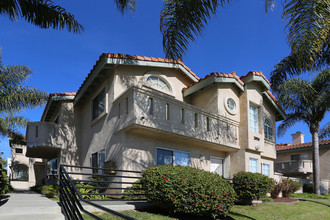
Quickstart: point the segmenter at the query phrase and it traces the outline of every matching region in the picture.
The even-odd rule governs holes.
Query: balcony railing
[[[313,171],[312,160],[290,160],[292,161],[276,162],[275,163],[275,172],[277,172],[281,173],[285,175],[293,175],[291,176],[298,175],[308,175],[312,173]]]
[[[166,134],[176,135],[193,140],[203,141],[232,148],[239,149],[238,130],[239,122],[233,120],[223,116],[210,113],[194,106],[178,100],[168,95],[146,88],[132,87],[114,101],[113,110],[118,119],[115,126],[115,130],[119,131],[123,129],[150,129],[149,133],[158,132]],[[148,134],[148,132],[143,133]]]

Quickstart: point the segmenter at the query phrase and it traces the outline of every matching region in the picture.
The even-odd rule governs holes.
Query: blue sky
[[[128,13],[122,15],[116,8],[113,0],[100,0],[91,2],[86,0],[76,1],[70,0],[68,1],[54,1],[74,14],[79,22],[84,25],[85,32],[78,35],[63,31],[40,29],[22,20],[13,22],[4,16],[0,16],[0,22],[2,29],[0,39],[3,61],[6,65],[25,65],[31,68],[34,74],[28,79],[27,84],[33,86],[50,93],[59,92],[76,92],[83,81],[101,54],[105,52],[150,56],[155,57],[164,57],[161,34],[159,28],[159,16],[162,5],[162,1],[137,0],[136,12],[132,14]],[[230,72],[234,71],[240,76],[247,74],[251,70],[262,71],[268,79],[273,66],[290,52],[284,30],[285,26],[281,16],[282,7],[279,3],[272,12],[265,13],[263,0],[236,0],[225,8],[219,8],[217,15],[213,17],[200,38],[191,44],[182,61],[201,78],[212,72]],[[299,130],[305,133],[305,142],[311,141],[311,136],[306,125],[301,123],[288,131],[285,136],[277,139],[277,143],[291,142],[291,134]],[[32,121],[39,121],[44,107],[42,107],[21,113]],[[10,150],[7,139],[3,137],[0,141],[0,152],[4,152],[5,157],[10,157]],[[330,117],[328,113],[323,122],[329,121]],[[310,78],[307,74],[304,78]]]

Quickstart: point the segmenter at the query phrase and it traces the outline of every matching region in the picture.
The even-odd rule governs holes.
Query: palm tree
[[[46,29],[50,28],[57,29],[61,30],[65,28],[70,32],[79,33],[84,31],[82,25],[78,23],[74,16],[68,12],[60,6],[55,4],[50,0],[1,0],[0,5],[0,14],[7,16],[12,20],[16,20],[20,18],[24,19],[30,23],[42,28]]]
[[[320,195],[320,174],[319,151],[319,126],[325,115],[330,109],[330,67],[320,72],[311,82],[298,78],[293,78],[278,86],[278,98],[281,105],[288,113],[286,118],[282,122],[278,128],[278,135],[280,136],[284,134],[287,130],[298,122],[303,121],[308,125],[312,135],[313,157],[313,172],[314,192],[318,195]]]
[[[31,75],[31,71],[28,67],[19,65],[4,65],[1,60],[1,53],[0,55],[0,135],[5,136],[9,134],[15,137],[19,137],[17,128],[25,126],[27,122],[27,118],[15,115],[19,112],[26,108],[33,108],[37,106],[41,106],[45,101],[47,97],[46,93],[43,92],[35,88],[23,85],[26,79]]]

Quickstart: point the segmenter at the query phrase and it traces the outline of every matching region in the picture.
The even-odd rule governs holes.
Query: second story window
[[[23,154],[23,149],[21,148],[15,148],[15,153],[18,154]]]
[[[256,173],[258,172],[258,159],[253,158],[249,158],[249,172]]]
[[[93,99],[92,106],[92,120],[93,120],[100,116],[105,110],[105,89],[102,89],[100,93]]]
[[[152,75],[148,77],[146,81],[148,85],[149,85],[154,88],[165,91],[166,92],[171,92],[171,88],[169,84],[162,78],[157,76]]]
[[[264,126],[264,133],[265,139],[272,140],[273,140],[273,128],[270,120],[269,119],[265,119]]]
[[[250,130],[257,133],[259,129],[258,128],[258,107],[252,104],[250,104],[249,111],[250,121],[249,119],[250,123]]]

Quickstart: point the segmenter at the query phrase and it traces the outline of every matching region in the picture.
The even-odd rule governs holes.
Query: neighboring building
[[[79,89],[77,93],[51,93],[40,122],[29,123],[27,127],[27,156],[47,159],[55,165],[60,163],[99,167],[109,166],[115,164],[118,169],[141,170],[160,164],[173,164],[194,167],[217,173],[229,179],[238,171],[260,172],[273,178],[274,172],[273,162],[276,158],[275,141],[275,122],[283,119],[285,114],[269,90],[270,86],[269,82],[261,72],[251,72],[240,78],[234,73],[212,73],[201,80],[180,61],[175,63],[167,59],[139,56],[134,56],[108,53],[101,56]]]
[[[30,158],[25,156],[26,151],[27,147],[24,143],[15,143],[9,138],[9,142],[11,149],[11,156],[12,156],[10,165],[8,165],[8,170],[10,170],[9,180],[14,189],[26,190],[35,185],[41,185],[45,184],[45,163],[42,159]]]
[[[293,144],[287,143],[283,143],[276,145],[277,151],[277,158],[275,164],[275,172],[281,173],[287,177],[294,177],[302,179],[302,183],[312,183],[313,177],[313,156],[312,158],[313,151],[312,142],[304,143],[304,133],[300,132],[296,132],[298,133],[292,134]],[[321,193],[326,193],[330,192],[330,139],[319,141],[320,168],[321,188]]]
[[[11,162],[11,158],[7,158],[7,177],[10,178],[11,174],[11,168],[10,170]]]

